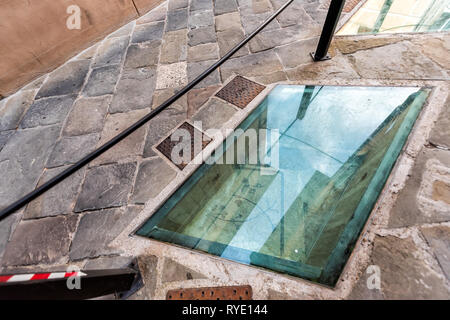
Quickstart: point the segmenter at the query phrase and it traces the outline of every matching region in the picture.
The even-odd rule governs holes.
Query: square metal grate
[[[166,300],[252,300],[252,290],[251,286],[245,285],[247,286],[238,286],[216,287],[193,288],[185,289],[169,290],[166,296]]]
[[[232,80],[222,89],[216,94],[216,96],[240,108],[244,108],[261,92],[265,89],[265,86],[259,84],[245,78],[241,76],[237,76]]]
[[[173,162],[181,171],[188,163],[184,163],[178,164],[174,163],[171,156],[173,148],[177,145],[181,143],[191,143],[191,155],[190,159],[193,160],[194,158],[199,152],[195,153],[194,140],[195,132],[201,136],[202,136],[202,151],[211,141],[211,139],[187,122],[182,123],[174,132],[177,130],[183,129],[188,131],[190,135],[190,141],[172,141],[171,137],[173,133],[161,142],[156,148],[159,151],[167,158]],[[183,156],[182,152],[179,156]]]

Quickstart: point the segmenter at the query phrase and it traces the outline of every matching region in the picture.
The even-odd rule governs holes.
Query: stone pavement
[[[125,249],[111,244],[139,216],[148,202],[156,197],[177,177],[183,174],[154,147],[186,120],[201,120],[214,126],[225,122],[239,110],[219,99],[211,97],[225,81],[238,74],[263,84],[285,82],[314,84],[429,85],[446,88],[450,78],[450,36],[446,34],[336,37],[331,50],[332,60],[313,64],[308,52],[314,51],[326,13],[326,0],[296,0],[291,6],[220,68],[162,113],[90,164],[10,217],[0,223],[0,264],[4,270],[31,270],[75,264],[89,268],[122,267],[133,257]],[[51,73],[27,85],[14,95],[0,102],[0,209],[29,192],[142,117],[193,79],[252,31],[286,1],[278,0],[169,0],[146,15],[120,29]],[[139,263],[144,273],[146,286],[134,298],[163,298],[165,290],[172,285],[192,286],[192,280],[211,285],[246,281],[260,289],[259,298],[430,298],[449,298],[450,254],[450,122],[449,103],[438,102],[434,110],[445,107],[428,140],[433,122],[426,127],[420,152],[403,154],[414,166],[389,215],[388,222],[374,231],[369,247],[369,257],[358,266],[359,274],[370,264],[379,265],[382,271],[382,293],[366,289],[364,274],[356,276],[351,285],[341,285],[337,290],[310,288],[301,280],[274,274],[259,276],[254,283],[239,276],[208,273],[192,266],[183,255],[166,255],[163,250],[142,255]],[[254,269],[239,265],[247,274]],[[352,13],[344,13],[341,19],[345,20]]]

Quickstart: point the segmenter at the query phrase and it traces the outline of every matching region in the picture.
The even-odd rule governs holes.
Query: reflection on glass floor
[[[351,18],[342,28],[337,34],[342,35],[368,34],[387,33],[422,32],[431,32],[446,31],[450,30],[450,0],[368,0]]]
[[[405,87],[348,87],[280,85],[276,87],[240,126],[246,133],[236,137],[231,137],[218,148],[213,157],[199,168],[138,231],[137,234],[203,251],[229,259],[302,277],[328,285],[335,283],[409,133],[428,95],[428,89]],[[251,143],[251,129],[265,129],[264,134],[258,134],[258,143]],[[257,148],[258,154],[257,164],[250,164],[250,150]],[[245,160],[237,164],[238,157]]]

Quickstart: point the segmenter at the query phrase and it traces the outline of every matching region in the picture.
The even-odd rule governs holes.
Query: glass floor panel
[[[274,88],[263,101],[240,125],[241,132],[228,137],[206,162],[173,194],[137,232],[139,235],[199,250],[231,260],[258,266],[304,278],[331,286],[335,284],[403,146],[418,115],[431,89],[407,87],[347,87],[279,85]],[[257,158],[249,156],[257,150]],[[252,131],[257,138],[252,140]]]
[[[391,33],[420,32],[427,32],[450,31],[450,0],[368,0],[351,18],[341,29],[337,34],[344,35]]]

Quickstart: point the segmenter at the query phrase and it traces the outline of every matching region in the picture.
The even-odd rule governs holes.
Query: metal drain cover
[[[193,288],[185,289],[169,290],[166,296],[166,300],[252,300],[252,290],[251,286],[246,285],[244,286],[237,286],[215,287]]]
[[[198,134],[203,137],[202,142],[202,151],[212,140],[208,137],[206,141],[204,140],[206,136],[199,130],[195,128],[188,122],[185,122],[179,126],[175,131],[181,129],[187,130],[190,135],[190,141],[172,141],[171,137],[173,133],[161,142],[156,148],[159,151],[167,158],[173,162],[171,156],[173,148],[177,145],[181,143],[190,143],[191,145],[190,150],[191,148],[191,155],[190,159],[193,160],[196,155],[194,145],[194,131]],[[173,163],[181,170],[189,163],[184,163],[178,164]]]
[[[241,76],[237,76],[232,80],[222,89],[216,94],[216,96],[240,108],[244,108],[261,92],[265,89],[265,86],[259,84],[249,80]]]

